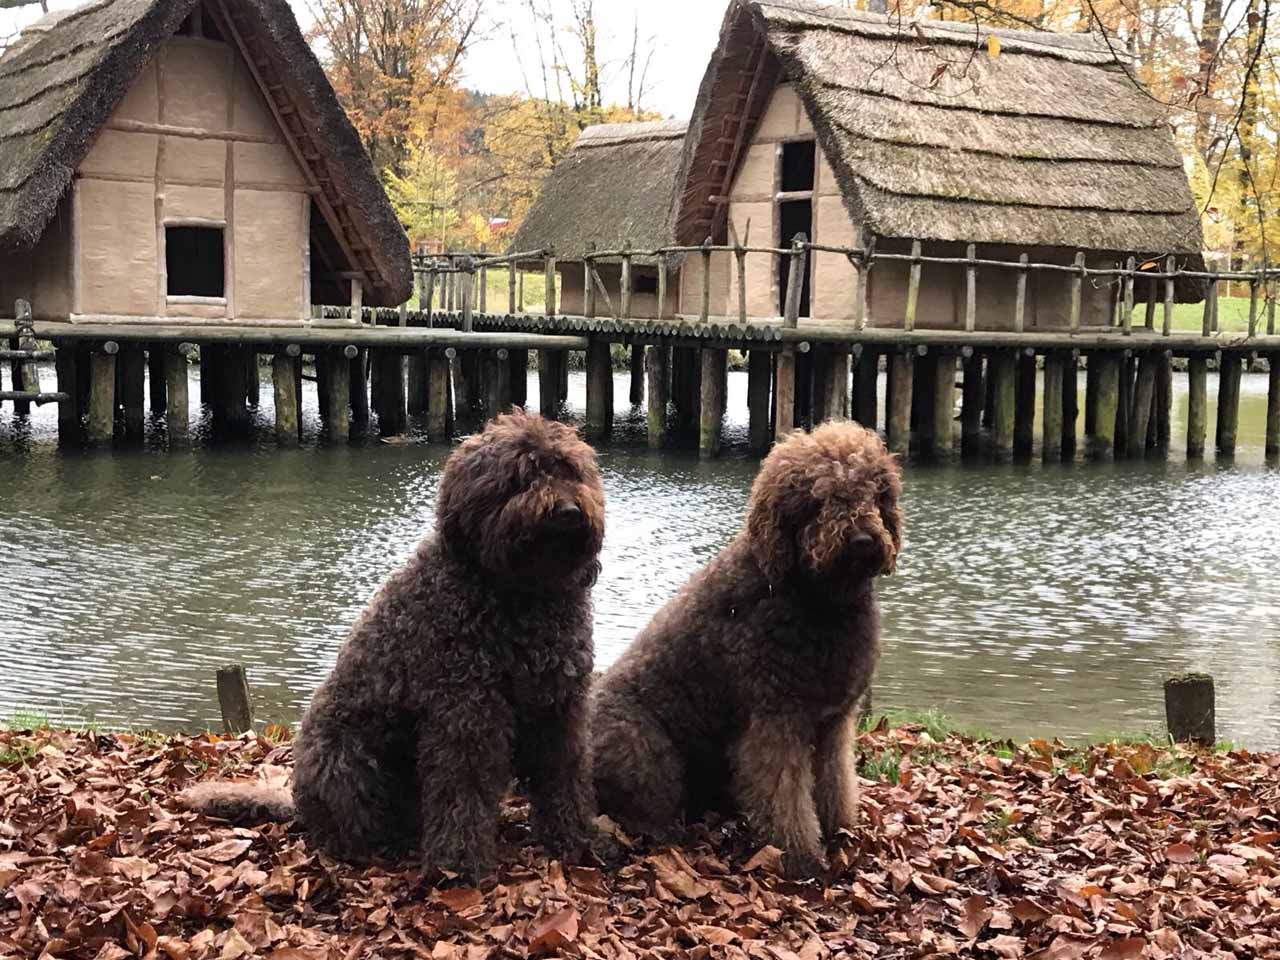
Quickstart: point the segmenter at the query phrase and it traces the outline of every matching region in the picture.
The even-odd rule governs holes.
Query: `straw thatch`
[[[518,252],[553,248],[565,258],[579,257],[592,245],[599,250],[620,249],[624,244],[636,249],[652,249],[672,243],[670,218],[672,185],[679,165],[686,124],[677,120],[639,123],[604,124],[586,128],[547,178],[542,191],[517,232],[513,246]]]
[[[0,59],[0,249],[29,248],[39,240],[100,129],[158,49],[175,33],[199,0],[94,0],[82,7],[49,15],[27,31]],[[310,161],[331,207],[346,214],[327,226],[368,259],[347,268],[364,270],[374,283],[364,299],[372,305],[395,305],[407,299],[412,290],[412,271],[406,238],[358,136],[297,25],[287,0],[224,0],[245,40],[263,52],[280,73],[287,100],[313,133],[319,157]]]
[[[778,81],[794,82],[855,221],[877,236],[1064,247],[1112,252],[1177,253],[1198,257],[1202,246],[1199,217],[1162,106],[1138,88],[1122,58],[1097,37],[987,28],[948,22],[908,22],[804,0],[734,0],[726,17],[719,46],[703,80],[683,156],[673,221],[679,242],[697,243],[715,220],[714,196],[725,191],[725,172],[735,139],[749,137]],[[991,34],[1000,38],[998,55],[987,52]]]

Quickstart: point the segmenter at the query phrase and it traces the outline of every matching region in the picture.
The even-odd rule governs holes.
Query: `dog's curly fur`
[[[856,705],[869,683],[879,651],[879,621],[873,578],[892,571],[901,545],[900,469],[875,433],[853,423],[835,423],[789,437],[767,456],[752,490],[744,530],[656,615],[598,684],[593,694],[592,737],[595,785],[600,809],[634,831],[665,836],[685,817],[696,817],[710,809],[742,811],[764,839],[786,851],[785,865],[792,875],[812,875],[823,867],[825,837],[854,822],[857,804],[855,761]]]
[[[445,465],[438,492],[436,533],[424,540],[408,563],[389,578],[355,624],[331,672],[312,698],[296,741],[292,795],[244,784],[206,784],[187,792],[187,805],[231,819],[296,815],[310,837],[334,856],[357,861],[380,855],[400,857],[417,848],[428,866],[484,874],[495,860],[500,801],[514,774],[530,792],[536,832],[553,850],[573,850],[585,843],[593,810],[586,719],[593,655],[591,594],[604,532],[604,497],[593,451],[568,426],[517,412],[499,418],[460,445]]]

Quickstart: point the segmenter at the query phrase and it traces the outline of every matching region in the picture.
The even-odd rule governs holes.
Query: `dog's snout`
[[[850,536],[848,540],[848,546],[851,548],[858,548],[870,546],[873,542],[873,537],[868,533],[864,531],[858,531]]]
[[[559,528],[569,529],[579,526],[583,520],[583,513],[578,504],[567,501],[560,501],[553,509],[549,518],[550,523]]]

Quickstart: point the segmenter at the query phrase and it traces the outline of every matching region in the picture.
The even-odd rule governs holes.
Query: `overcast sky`
[[[653,50],[643,106],[683,120],[689,113],[710,52],[714,48],[727,0],[602,0],[596,4],[606,94],[617,100],[625,99],[626,77],[621,75],[621,65],[629,53],[633,27],[639,14],[641,45]],[[516,53],[510,32],[513,24],[523,28],[528,23],[524,0],[488,0],[489,10],[482,39],[473,48],[466,62],[466,86],[485,92],[505,93],[526,91],[522,61],[532,77],[538,56],[532,48]],[[0,36],[6,36],[41,15],[38,4],[22,10],[0,12]],[[549,0],[563,23],[569,23],[569,0]],[[289,0],[304,27],[310,18],[307,13],[308,0]],[[79,6],[82,0],[50,0],[51,10]],[[527,28],[518,31],[527,37]]]

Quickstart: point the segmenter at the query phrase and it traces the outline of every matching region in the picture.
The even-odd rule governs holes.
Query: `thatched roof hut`
[[[701,86],[680,168],[674,231],[679,242],[695,243],[724,225],[724,205],[743,147],[781,81],[794,85],[854,222],[876,236],[1157,254],[1201,254],[1200,223],[1163,107],[1140,90],[1116,52],[1097,37],[996,29],[937,21],[909,22],[806,0],[733,0],[723,25],[721,39]]]
[[[679,165],[687,125],[682,121],[658,121],[654,122],[601,124],[584,129],[571,149],[550,174],[539,197],[521,224],[512,245],[517,252],[553,248],[564,258],[577,259],[594,243],[596,249],[618,249],[625,243],[636,249],[651,249],[671,243],[671,190]]]
[[[233,237],[239,236],[241,304],[264,299],[263,286],[275,281],[272,258],[282,239],[271,232],[289,195],[287,216],[312,262],[289,264],[315,301],[343,302],[359,279],[365,303],[393,305],[407,300],[413,285],[407,242],[365,150],[284,0],[93,0],[78,9],[51,14],[31,27],[0,59],[0,273],[25,254],[41,263],[82,251],[66,269],[90,302],[95,286],[126,282],[123,277],[103,276],[110,253],[94,246],[108,225],[94,221],[103,207],[115,222],[117,245],[134,249],[133,269],[163,266],[164,245],[154,237],[128,234],[147,220],[140,195],[148,178],[165,221],[220,223],[228,238],[226,271],[235,272]],[[102,312],[143,313],[141,304],[97,308]],[[245,272],[262,270],[257,286]],[[229,275],[227,301],[236,300]]]

